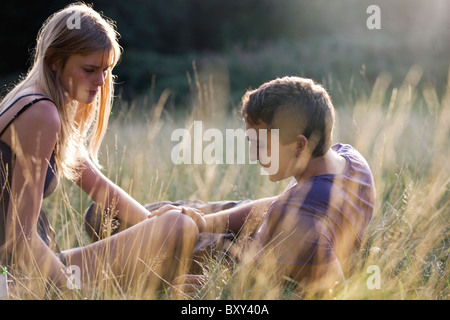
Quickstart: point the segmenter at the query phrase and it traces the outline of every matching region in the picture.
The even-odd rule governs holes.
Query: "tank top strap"
[[[46,100],[51,102],[55,105],[54,101],[47,97],[42,94],[36,93],[29,93],[31,94],[26,94],[21,96],[17,98],[7,107],[0,113],[0,117],[8,110],[17,102],[21,99],[28,96],[41,96],[41,98],[38,98],[34,99],[30,102],[25,105],[16,113],[13,116],[3,129],[0,132],[0,138],[3,134],[17,117],[19,116],[25,111],[32,105],[40,101]]]

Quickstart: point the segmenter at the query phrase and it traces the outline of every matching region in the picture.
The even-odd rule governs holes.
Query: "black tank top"
[[[53,102],[52,100],[42,95],[42,94],[33,93],[20,96],[1,112],[0,117],[18,101],[23,98],[29,96],[42,96],[39,98],[35,98],[20,109],[0,132],[0,263],[3,257],[1,256],[2,248],[5,242],[5,226],[10,196],[9,192],[12,181],[15,157],[10,146],[1,140],[2,135],[15,119],[30,107],[39,101],[46,100]],[[56,166],[54,154],[53,152],[52,154],[46,174],[43,197],[44,199],[53,193],[58,185],[58,180],[56,176]],[[46,228],[51,228],[42,210],[38,222],[38,231],[44,241],[48,245],[51,243],[47,233]]]

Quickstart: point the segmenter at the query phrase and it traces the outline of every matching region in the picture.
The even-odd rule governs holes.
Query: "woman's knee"
[[[189,217],[178,210],[170,210],[162,215],[155,218],[155,222],[158,228],[162,228],[163,231],[167,236],[178,244],[183,243],[196,243],[198,239],[199,235],[199,231],[197,226],[193,220]]]

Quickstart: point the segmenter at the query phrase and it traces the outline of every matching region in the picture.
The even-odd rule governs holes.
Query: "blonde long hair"
[[[59,173],[70,179],[74,180],[78,178],[77,169],[80,164],[80,154],[87,154],[95,164],[100,167],[98,160],[98,152],[106,130],[111,110],[113,98],[113,80],[112,69],[120,59],[121,49],[117,40],[119,35],[116,31],[114,22],[101,15],[89,6],[83,3],[74,3],[55,13],[46,20],[38,33],[33,64],[25,78],[16,85],[5,97],[0,104],[0,110],[4,109],[17,95],[22,90],[31,86],[36,86],[55,102],[58,109],[61,121],[61,131],[56,144],[55,155]],[[88,55],[100,50],[109,53],[109,68],[103,84],[96,99],[91,104],[83,104],[76,101],[68,102],[66,93],[60,79],[60,73],[68,58],[75,54]],[[51,67],[55,61],[59,61],[60,69],[55,72]]]

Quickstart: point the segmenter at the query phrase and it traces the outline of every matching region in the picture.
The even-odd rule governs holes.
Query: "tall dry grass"
[[[234,254],[239,255],[240,261],[237,265],[224,255],[209,258],[202,265],[205,276],[205,285],[192,295],[184,297],[191,299],[449,299],[450,211],[449,200],[450,164],[450,74],[446,92],[439,96],[433,86],[421,82],[422,69],[413,66],[400,87],[394,87],[388,74],[380,74],[370,93],[361,93],[352,104],[336,107],[338,116],[333,140],[354,145],[366,158],[374,174],[377,197],[374,215],[366,234],[360,251],[353,255],[347,281],[332,288],[311,293],[294,289],[293,280],[274,277],[276,266],[268,256],[265,263],[254,264],[252,258],[257,252],[250,246],[234,247]],[[226,113],[223,99],[227,91],[214,85],[214,74],[203,78],[195,71],[188,79],[192,92],[192,102],[177,114],[167,112],[164,106],[171,92],[166,91],[154,102],[147,96],[122,108],[116,107],[102,151],[102,161],[106,175],[130,193],[142,204],[164,200],[192,199],[211,200],[260,198],[281,193],[288,182],[272,183],[264,176],[260,176],[258,165],[219,164],[215,165],[174,165],[169,157],[176,142],[170,141],[171,133],[178,128],[192,128],[193,120],[202,120],[205,128],[242,128],[243,124],[236,112]],[[72,299],[172,299],[168,291],[155,294],[142,287],[134,288],[122,288],[113,277],[107,277],[102,284],[91,290],[74,290],[62,293],[46,286],[42,279],[16,278],[10,298],[17,299],[67,298]],[[88,198],[71,183],[63,181],[60,190],[45,202],[45,208],[57,232],[59,245],[64,249],[89,243],[81,225],[83,212],[90,203]],[[379,289],[371,286],[375,269],[379,271]]]

